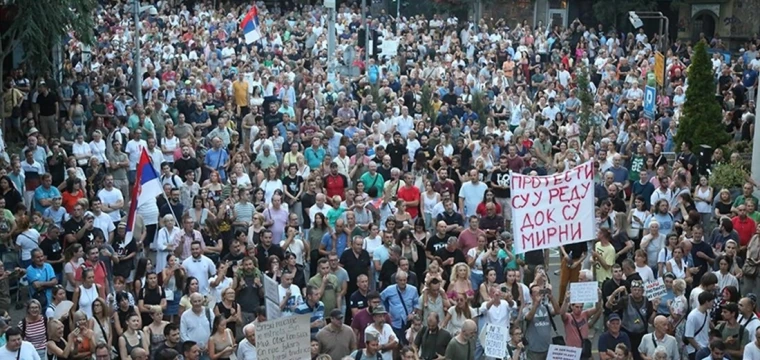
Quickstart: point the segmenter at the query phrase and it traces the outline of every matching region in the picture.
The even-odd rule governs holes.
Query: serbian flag
[[[129,244],[132,240],[136,211],[139,206],[151,202],[156,202],[156,197],[162,193],[162,188],[158,174],[152,165],[150,157],[143,147],[136,169],[135,183],[132,192],[131,202],[127,219],[125,240],[124,238],[124,245]]]
[[[260,29],[260,25],[256,6],[253,6],[251,9],[243,19],[240,24],[240,26],[244,33],[245,37],[246,44],[250,44],[256,42],[262,38],[262,35]]]

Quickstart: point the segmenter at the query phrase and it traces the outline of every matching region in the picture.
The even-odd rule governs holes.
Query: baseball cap
[[[618,321],[622,320],[621,319],[617,313],[613,313],[611,314],[610,314],[607,320],[608,322],[617,320]]]
[[[333,309],[330,313],[330,317],[333,318],[339,319],[343,319],[344,315],[342,311],[339,309]]]

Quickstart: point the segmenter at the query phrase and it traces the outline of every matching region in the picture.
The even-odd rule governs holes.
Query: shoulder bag
[[[552,337],[552,344],[564,346],[566,343],[564,337],[558,333],[555,323],[551,314],[551,311],[548,305],[544,305],[547,311],[547,317],[548,317],[551,324],[553,330],[555,334],[556,335]]]
[[[581,357],[584,358],[590,358],[592,355],[592,344],[590,340],[586,338],[583,338],[580,328],[578,324],[572,314],[570,314],[571,319],[575,327],[582,342],[582,352]]]

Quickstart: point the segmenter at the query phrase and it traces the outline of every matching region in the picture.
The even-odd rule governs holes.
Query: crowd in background
[[[366,64],[358,46],[362,17],[357,4],[338,5],[335,54],[328,54],[327,11],[319,5],[257,6],[263,40],[247,45],[239,23],[250,7],[198,2],[192,7],[161,1],[144,7],[136,33],[129,2],[104,2],[97,11],[96,44],[87,48],[75,36],[67,40],[61,77],[20,66],[5,78],[4,138],[0,145],[5,163],[0,172],[0,229],[6,270],[0,276],[0,310],[27,303],[23,320],[0,312],[0,359],[256,359],[255,326],[267,320],[263,275],[278,282],[280,316],[310,315],[313,359],[485,359],[483,329],[490,324],[508,328],[505,360],[546,359],[551,343],[582,348],[582,359],[760,359],[760,334],[756,303],[760,288],[760,214],[755,183],[744,169],[747,182],[740,193],[713,187],[692,142],[676,143],[693,43],[679,41],[659,49],[660,37],[642,31],[626,32],[576,20],[566,27],[503,20],[475,24],[458,18],[393,17],[383,11],[369,17],[369,28],[399,45],[396,56],[373,56]],[[510,174],[543,175],[567,171],[590,160],[595,168],[596,239],[518,254],[513,250]],[[754,38],[728,62],[718,53],[712,60],[718,94],[723,98],[723,123],[734,140],[752,140],[760,54]],[[140,156],[146,151],[164,189],[155,202],[138,203],[132,240],[124,240]],[[666,55],[666,74],[654,119],[644,117],[643,101],[656,50]],[[599,303],[571,304],[570,282],[599,282]],[[592,93],[591,124],[580,124],[581,92]],[[711,163],[743,164],[741,154],[715,150]],[[668,293],[649,300],[644,286],[661,277]],[[360,68],[360,76],[351,77],[327,72],[334,65]],[[133,37],[140,37],[141,70],[134,67]],[[23,138],[23,150],[10,152],[5,139]],[[589,89],[577,86],[582,67],[590,73]],[[720,38],[704,39],[714,51],[726,49]],[[328,64],[328,58],[340,63],[352,49],[356,54],[353,64]],[[141,99],[135,90],[138,71],[142,72]],[[21,294],[11,301],[10,283]]]

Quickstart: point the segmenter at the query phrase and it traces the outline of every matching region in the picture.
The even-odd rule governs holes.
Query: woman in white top
[[[81,310],[86,314],[88,318],[92,318],[92,304],[99,297],[102,292],[100,285],[95,283],[95,278],[93,269],[89,268],[83,268],[81,274],[82,284],[77,287],[74,293],[72,301],[74,305],[74,310]]]
[[[97,157],[100,163],[107,165],[108,161],[106,157],[106,146],[105,141],[102,140],[102,133],[97,129],[92,135],[93,139],[89,144],[90,150],[93,156]]]
[[[39,248],[40,239],[40,235],[38,231],[30,227],[28,217],[24,217],[17,222],[17,229],[18,235],[16,238],[15,243],[21,251],[20,258],[20,263],[24,269],[25,269],[32,264],[32,250]]]
[[[460,332],[465,320],[474,319],[478,313],[477,309],[470,307],[466,294],[457,293],[456,298],[456,302],[455,306],[452,306],[447,310],[445,318],[440,327],[447,330],[452,336],[456,336]]]
[[[660,251],[658,255],[658,274],[664,274],[666,269],[666,264],[669,260],[673,258],[673,254],[676,247],[678,247],[678,234],[672,233],[667,236],[666,245]]]
[[[260,186],[261,189],[264,190],[265,196],[265,203],[269,205],[274,194],[276,190],[283,191],[283,186],[282,182],[277,175],[277,169],[274,167],[268,169],[266,178],[262,182]]]
[[[636,199],[634,202],[635,206],[628,214],[630,227],[628,231],[628,235],[630,239],[640,239],[644,229],[646,220],[648,219],[650,214],[648,209],[645,208],[645,201],[641,199]]]
[[[174,163],[174,151],[178,148],[179,144],[179,139],[175,136],[173,127],[167,127],[165,131],[165,136],[161,140],[161,150],[163,154],[164,162]]]
[[[658,269],[658,257],[660,250],[666,245],[665,241],[666,239],[665,234],[660,233],[659,228],[659,223],[652,218],[649,225],[649,233],[642,238],[640,245],[640,249],[644,250],[647,261],[646,262],[647,264],[653,271]]]
[[[156,255],[156,263],[155,269],[162,271],[166,266],[167,261],[166,259],[169,254],[173,253],[177,245],[174,239],[179,236],[181,231],[175,225],[174,215],[168,214],[163,217],[164,227],[157,232],[155,246],[157,254]]]
[[[382,239],[379,234],[380,229],[378,224],[371,223],[369,226],[369,230],[370,234],[364,238],[363,247],[369,254],[371,258],[375,250],[382,246]]]
[[[74,243],[66,251],[66,259],[69,259],[64,266],[64,270],[65,290],[67,295],[67,299],[72,299],[75,289],[79,286],[79,282],[75,278],[76,271],[84,262],[83,255],[84,257],[84,251],[82,245],[78,243]]]
[[[93,155],[89,144],[84,142],[84,136],[82,133],[78,133],[75,141],[72,147],[72,152],[77,162],[77,166],[88,166],[89,158]]]
[[[232,176],[236,177],[238,186],[242,188],[251,189],[252,187],[252,183],[250,178],[248,174],[244,172],[244,167],[242,163],[234,164]]]
[[[713,202],[713,189],[709,186],[707,176],[700,176],[699,185],[695,189],[693,195],[693,199],[695,203],[696,210],[701,214],[703,224],[709,224],[711,220],[713,210],[712,206]]]
[[[691,278],[691,275],[688,271],[687,263],[683,258],[683,248],[679,246],[673,249],[673,257],[666,263],[666,267],[667,271],[673,273],[677,279],[682,279],[687,280]]]
[[[425,228],[429,231],[434,231],[433,210],[436,205],[440,200],[440,194],[435,191],[432,184],[430,180],[426,180],[424,185],[425,191],[421,195],[420,199],[421,203],[421,207],[423,211],[425,224]]]
[[[640,249],[635,252],[634,261],[635,259],[635,269],[645,283],[650,282],[655,280],[655,278],[651,267],[647,265],[647,254],[644,250]]]
[[[718,280],[718,288],[721,293],[725,287],[729,286],[733,286],[738,289],[739,288],[739,284],[737,279],[730,271],[733,265],[733,261],[729,257],[721,256],[716,260],[719,265],[719,270],[714,272]]]
[[[297,172],[296,174],[297,176],[301,176],[303,179],[307,179],[310,175],[311,171],[309,167],[305,162],[305,161],[304,157],[302,153],[299,153],[296,157],[297,168]]]

